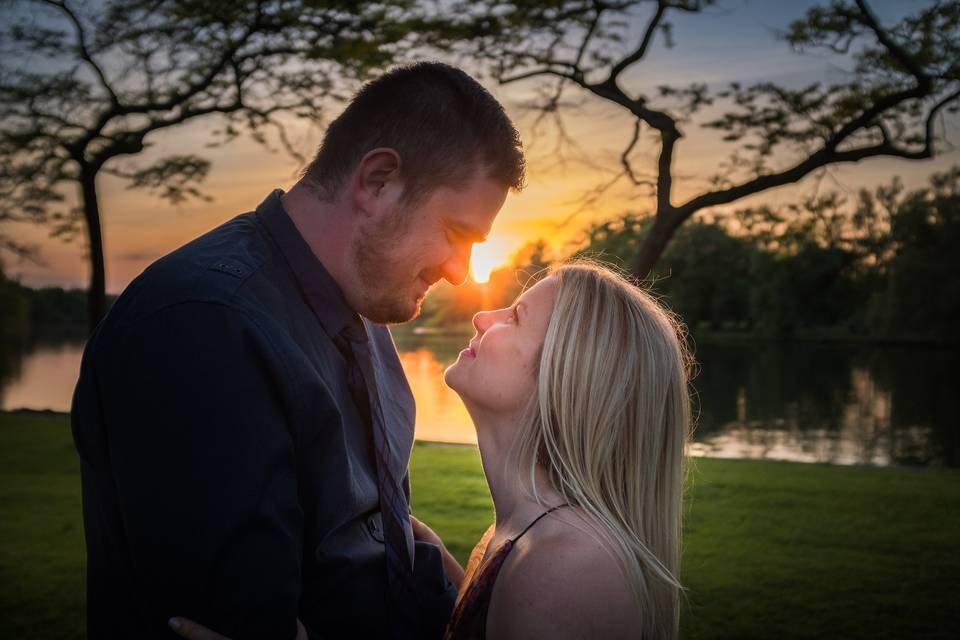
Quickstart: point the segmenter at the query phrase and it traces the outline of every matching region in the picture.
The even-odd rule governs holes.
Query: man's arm
[[[303,517],[298,501],[293,438],[289,430],[291,381],[271,343],[254,322],[234,308],[212,303],[190,303],[164,309],[115,334],[96,364],[109,453],[124,523],[124,542],[132,559],[142,617],[163,627],[174,614],[191,618],[236,640],[259,637],[294,638],[297,628]]]

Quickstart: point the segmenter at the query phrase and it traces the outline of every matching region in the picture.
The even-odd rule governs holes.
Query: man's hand
[[[443,568],[448,578],[459,590],[463,581],[464,575],[464,571],[456,559],[448,551],[439,535],[428,526],[412,515],[409,516],[415,540],[426,541],[439,547],[441,551],[443,560]]]

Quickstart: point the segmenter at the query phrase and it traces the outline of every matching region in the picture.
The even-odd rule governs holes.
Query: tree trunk
[[[641,280],[647,278],[661,256],[680,223],[675,220],[676,216],[664,215],[658,212],[651,227],[634,259],[631,270],[634,277]]]
[[[105,267],[101,223],[98,200],[96,189],[96,172],[92,168],[84,167],[81,173],[81,182],[83,202],[83,212],[86,223],[88,236],[90,264],[91,268],[88,295],[88,329],[91,334],[106,312],[105,279]]]

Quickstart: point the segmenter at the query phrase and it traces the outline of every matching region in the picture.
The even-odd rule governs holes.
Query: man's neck
[[[344,293],[350,289],[350,281],[347,275],[349,271],[349,254],[353,229],[351,225],[352,221],[344,202],[339,199],[329,201],[322,198],[315,187],[308,186],[302,179],[281,196],[281,203],[303,239],[311,250]]]

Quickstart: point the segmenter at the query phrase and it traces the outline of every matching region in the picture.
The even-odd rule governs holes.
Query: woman
[[[688,361],[678,323],[650,296],[606,268],[582,261],[561,266],[525,292],[510,308],[478,313],[473,320],[477,334],[445,373],[445,382],[460,395],[476,426],[484,470],[493,498],[497,519],[473,550],[446,635],[449,640],[489,638],[676,638],[678,629],[680,584],[678,580],[684,447],[689,428]],[[432,531],[415,521],[418,537],[432,537]],[[184,637],[208,638],[189,630]]]

